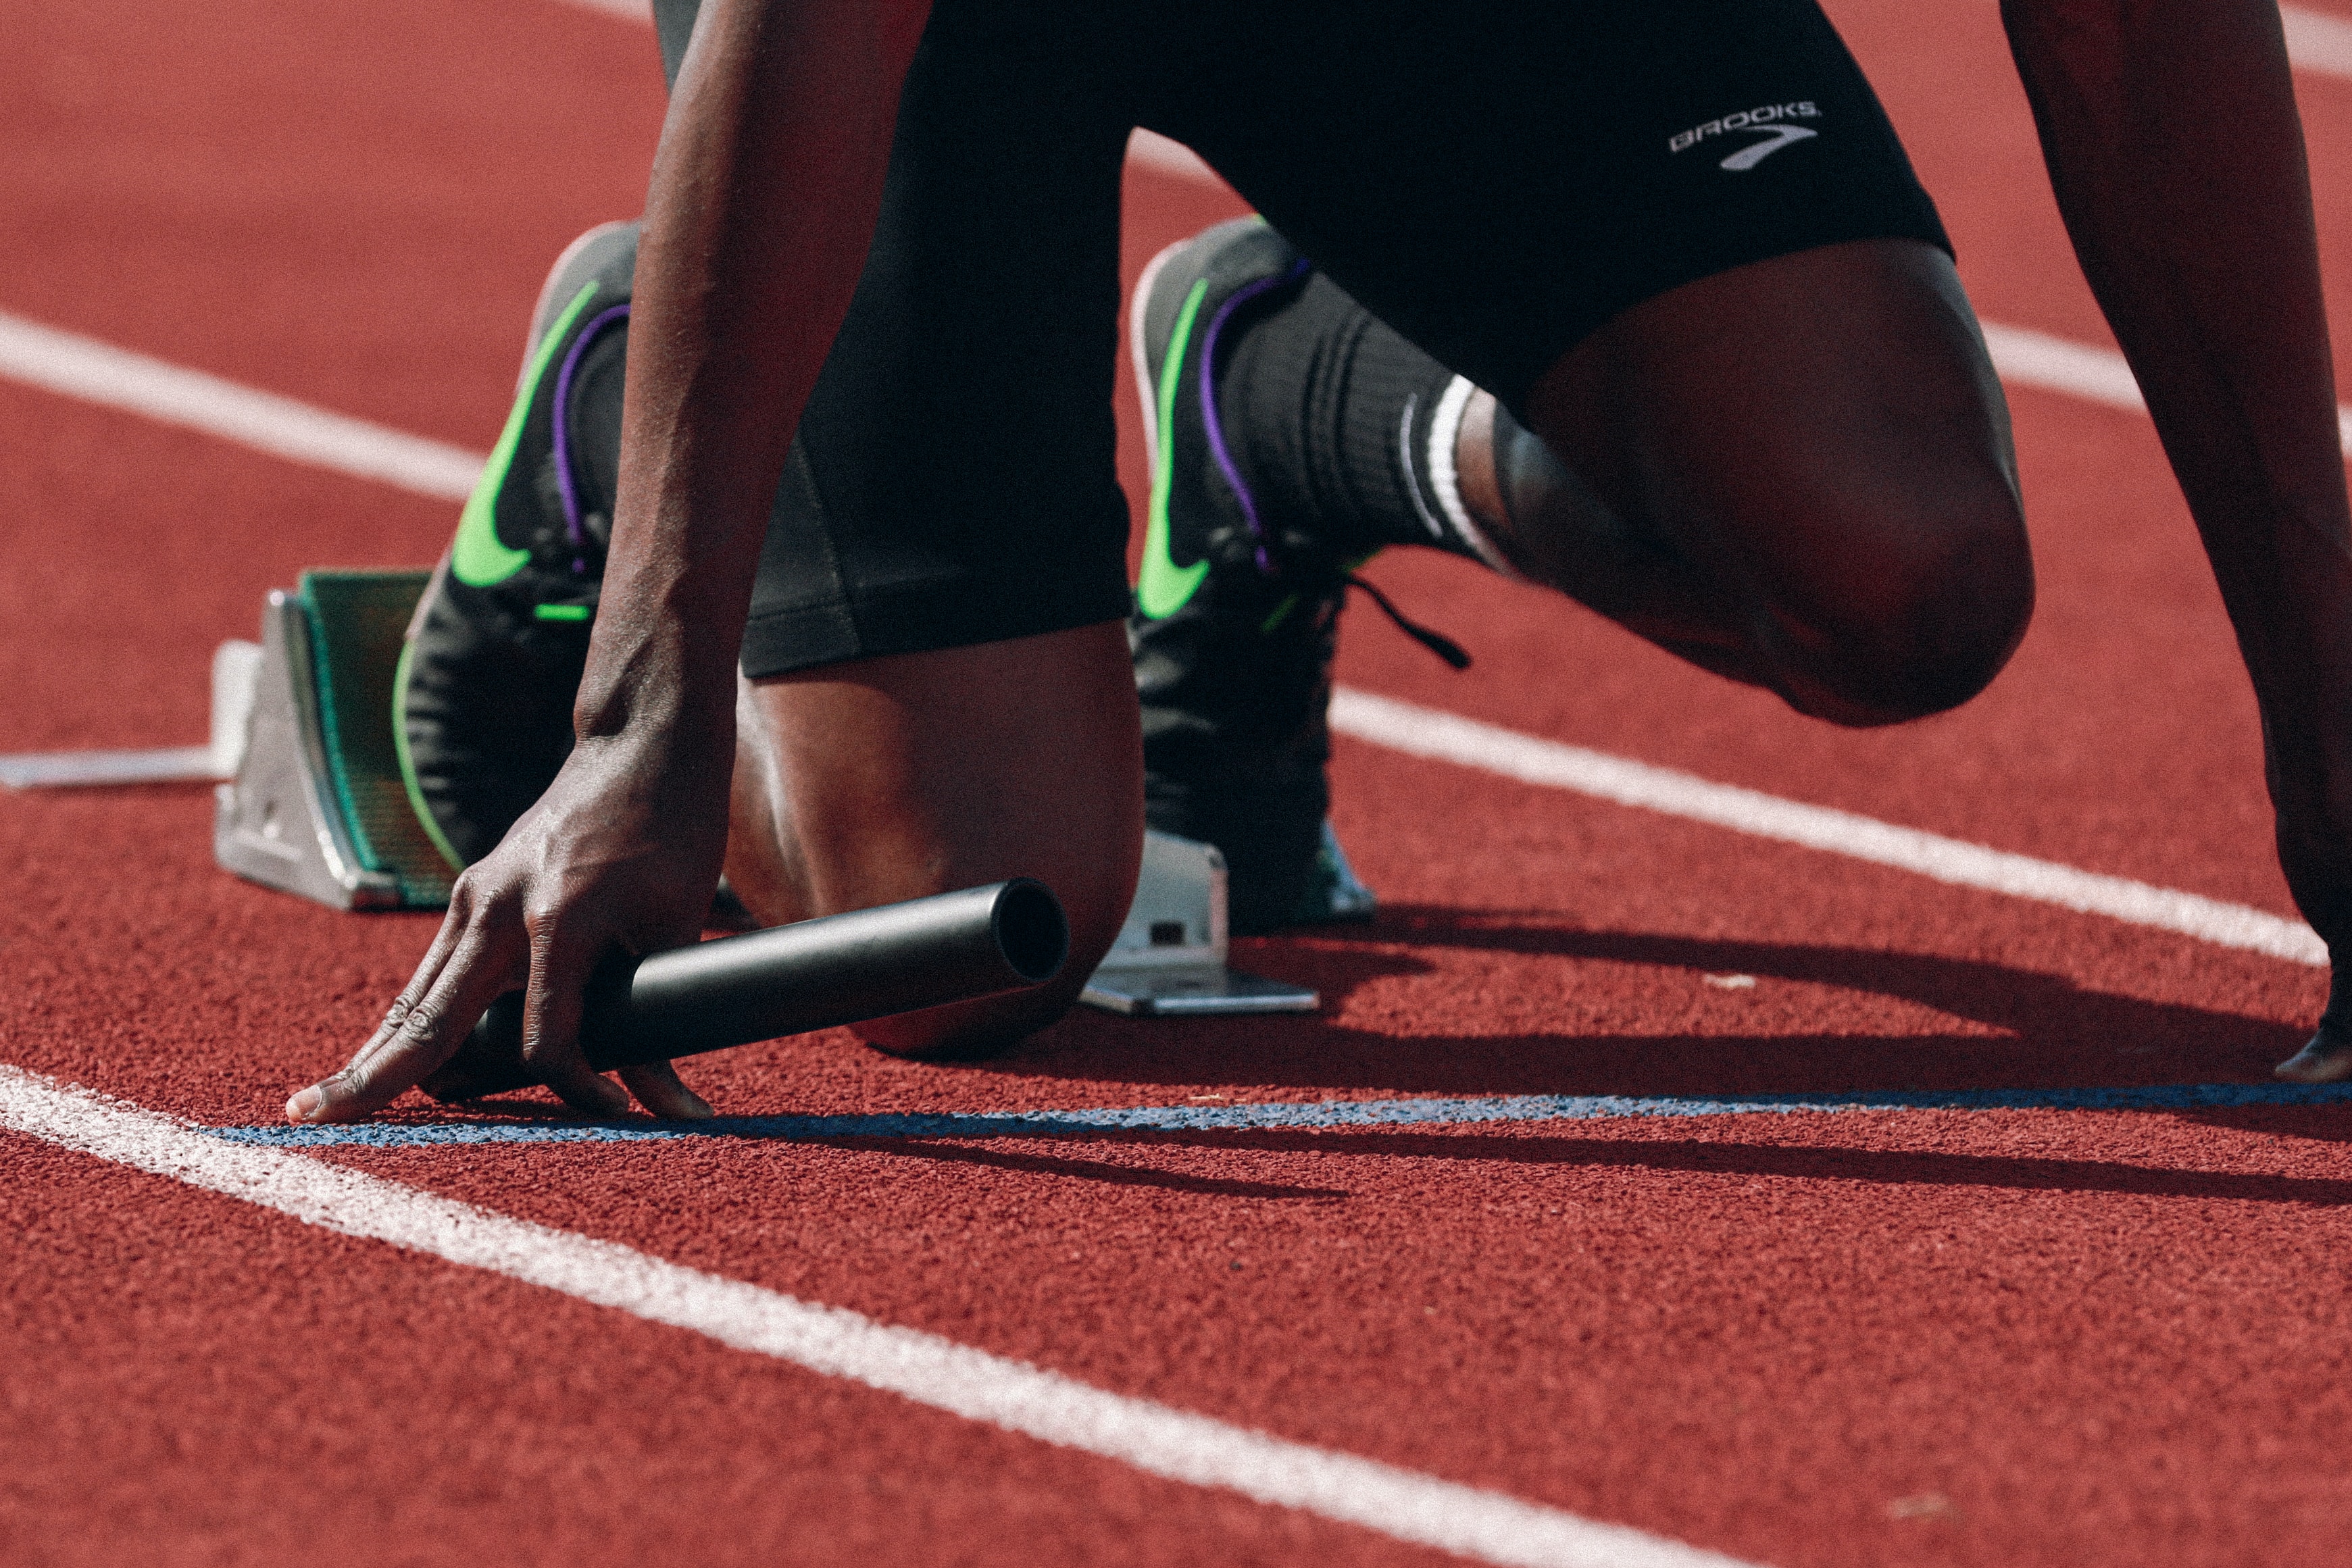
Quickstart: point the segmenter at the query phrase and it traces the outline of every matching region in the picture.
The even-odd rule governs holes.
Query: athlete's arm
[[[2137,377],[2216,574],[2261,706],[2281,858],[2297,904],[2331,946],[2336,982],[2316,1048],[2352,1044],[2352,535],[2302,134],[2275,0],[2004,0],[2003,16],[2064,219],[2086,275]]]
[[[554,784],[495,851],[458,879],[447,917],[417,973],[374,1036],[342,1071],[293,1097],[295,1120],[341,1121],[372,1113],[442,1066],[495,997],[527,981],[523,1057],[533,1071],[579,1110],[623,1110],[627,1096],[587,1068],[576,1043],[581,992],[594,964],[618,948],[642,953],[694,941],[709,906],[726,842],[738,652],[767,517],[796,423],[854,291],[877,214],[899,89],[929,0],[710,0],[703,7],[669,109],[654,169],[635,281],[618,497],[601,602],[575,716],[578,743]],[[664,1065],[623,1075],[657,1114],[709,1113]]]

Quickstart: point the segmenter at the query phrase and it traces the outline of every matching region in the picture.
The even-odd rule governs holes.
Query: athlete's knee
[[[1864,553],[1839,573],[1830,593],[1805,613],[1780,616],[1775,639],[1788,651],[1789,695],[1801,708],[1833,722],[1863,727],[1908,721],[1955,708],[1979,694],[2003,668],[2023,635],[2032,610],[2034,585],[2022,521],[2012,495],[2003,486],[1981,486],[1973,499],[1939,498],[1923,510],[1896,504],[1882,520],[1885,548]]]
[[[874,1021],[857,1030],[866,1044],[890,1054],[928,1061],[970,1061],[999,1055],[1063,1018],[1075,1005],[1101,953],[1082,959],[1076,952],[1061,977],[1034,990]]]
[[[927,1060],[973,1060],[999,1054],[1062,1019],[1076,1004],[1087,982],[1116,938],[1134,894],[1132,871],[1123,877],[1112,874],[1062,892],[1071,942],[1062,970],[1054,979],[1035,988],[874,1021],[858,1030],[867,1044],[888,1053]]]

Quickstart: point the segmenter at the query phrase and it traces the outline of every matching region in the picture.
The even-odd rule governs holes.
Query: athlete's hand
[[[444,924],[414,977],[370,1040],[341,1071],[293,1095],[285,1109],[295,1123],[348,1122],[367,1117],[448,1067],[430,1086],[446,1098],[463,1097],[467,1082],[542,1082],[578,1112],[606,1116],[627,1110],[631,1093],[653,1115],[705,1118],[711,1111],[665,1062],[622,1068],[623,1087],[590,1070],[578,1043],[583,990],[597,962],[617,952],[642,955],[695,942],[709,913],[724,851],[730,746],[722,753],[685,758],[676,739],[626,733],[582,740],[546,794],[488,855],[457,879]],[[525,991],[520,1073],[497,1073],[499,1064],[450,1062],[491,1002],[520,987]]]
[[[2274,1070],[2280,1078],[2319,1083],[2352,1078],[2352,570],[2316,584],[2319,591],[2340,601],[2339,610],[2314,653],[2274,678],[2281,696],[2263,705],[2266,776],[2276,813],[2278,856],[2296,904],[2326,945],[2334,966],[2330,997],[2316,1032],[2304,1049]]]
[[[2322,801],[2283,797],[2279,800],[2279,858],[2298,904],[2329,947],[2334,968],[2329,1000],[2314,1037],[2298,1053],[2274,1069],[2278,1078],[2316,1083],[2352,1078],[2352,821],[2332,822]]]

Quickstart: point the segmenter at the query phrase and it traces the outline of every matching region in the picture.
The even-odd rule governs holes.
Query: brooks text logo
[[[1769,154],[1793,142],[1817,136],[1816,131],[1793,121],[1822,118],[1820,110],[1811,99],[1778,104],[1768,104],[1730,114],[1679,132],[1669,138],[1669,154],[1681,152],[1710,138],[1740,131],[1762,132],[1766,140],[1748,144],[1721,160],[1719,167],[1735,172],[1751,169]]]

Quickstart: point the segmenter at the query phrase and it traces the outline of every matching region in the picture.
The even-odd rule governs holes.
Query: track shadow
[[[1325,1128],[1313,1130],[1135,1129],[1052,1124],[1052,1113],[1040,1113],[1038,1130],[893,1135],[795,1136],[793,1141],[914,1160],[951,1163],[1109,1186],[1138,1186],[1206,1197],[1319,1203],[1347,1201],[1349,1189],[1208,1176],[1160,1166],[1035,1152],[1041,1141],[1191,1155],[1315,1154],[1319,1174],[1332,1172],[1332,1158],[1416,1159],[1546,1167],[1582,1167],[1895,1186],[2004,1189],[2337,1207],[2352,1205],[2352,1179],[2165,1167],[2124,1162],[1764,1142],[1564,1134],[1501,1124],[1457,1133]],[[2306,1119],[2324,1113],[2293,1107],[2187,1113],[2193,1120],[2238,1123],[2285,1135],[2344,1137],[2343,1129],[2321,1133]],[[721,1124],[677,1126],[677,1138],[741,1136],[743,1129]],[[1021,1139],[1018,1150],[964,1141],[981,1137]],[[1836,1136],[1815,1124],[1805,1133],[1812,1140]],[[530,1116],[497,1116],[508,1123],[538,1120]],[[510,1109],[490,1103],[475,1110]]]
[[[2250,1106],[2187,1109],[2173,1113],[2179,1120],[2260,1135],[2328,1142],[2352,1142],[2352,1119],[2341,1108],[2309,1106]]]
[[[1220,1084],[1415,1092],[1653,1094],[2129,1085],[2191,1081],[2259,1081],[2303,1043],[2305,1030],[2241,1014],[2085,989],[2060,976],[1981,960],[1822,945],[1746,942],[1582,929],[1529,915],[1399,905],[1368,926],[1330,928],[1300,939],[1246,944],[1236,962],[1319,987],[1327,999],[1323,1016],[1135,1021],[1082,1010],[1013,1053],[970,1071],[1150,1085]],[[1419,949],[1466,949],[1660,969],[1662,1011],[1685,1014],[1697,974],[1730,972],[1884,996],[1964,1019],[1989,1032],[1755,1034],[1538,1032],[1506,1036],[1377,1032],[1333,1021],[1331,1005],[1376,979],[1433,971]],[[1457,1011],[1475,1011],[1477,998],[1465,996]]]
[[[1130,1166],[1089,1160],[1008,1153],[991,1149],[919,1140],[863,1137],[827,1141],[835,1146],[902,1157],[965,1164],[1120,1186],[1139,1186],[1207,1196],[1267,1199],[1332,1201],[1350,1196],[1342,1190],[1198,1176],[1150,1167]]]
[[[1894,1185],[2129,1195],[2153,1197],[2288,1203],[2333,1207],[2352,1203],[2352,1180],[2156,1167],[2118,1162],[1692,1140],[1612,1139],[1549,1135],[1466,1135],[1401,1132],[1120,1132],[1101,1134],[1103,1142],[1258,1152],[1312,1152],[1326,1157],[1355,1155],[1605,1168]],[[1110,1166],[1140,1181],[1168,1186],[1171,1173]]]

